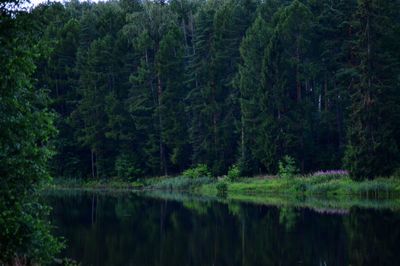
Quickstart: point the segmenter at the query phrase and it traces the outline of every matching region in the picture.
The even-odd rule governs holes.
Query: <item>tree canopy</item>
[[[399,29],[398,0],[383,1],[377,0],[326,0],[318,1],[300,0],[286,1],[228,0],[220,1],[174,0],[170,1],[112,1],[101,3],[72,2],[42,4],[32,10],[32,15],[44,25],[37,29],[36,35],[46,39],[51,50],[48,59],[40,61],[35,76],[40,86],[50,91],[51,107],[58,114],[55,124],[59,132],[54,142],[56,154],[51,163],[54,176],[105,178],[119,177],[128,179],[141,177],[176,174],[191,166],[206,164],[214,175],[224,175],[232,165],[237,164],[245,176],[262,173],[275,174],[278,170],[278,162],[287,155],[294,158],[302,173],[346,167],[355,180],[391,175],[399,166],[398,148],[400,135],[398,121],[399,91]]]

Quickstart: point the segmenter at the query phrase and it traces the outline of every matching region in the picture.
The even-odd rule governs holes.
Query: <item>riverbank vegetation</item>
[[[400,197],[400,179],[397,175],[360,181],[351,179],[348,172],[344,170],[319,171],[308,175],[300,175],[293,159],[287,156],[279,163],[279,170],[278,175],[251,177],[241,177],[237,166],[231,167],[226,176],[216,177],[212,176],[206,165],[202,165],[186,170],[180,176],[136,179],[132,181],[127,181],[119,178],[111,179],[72,179],[58,178],[48,188],[61,189],[98,190],[129,190],[138,192],[143,191],[161,191],[196,194],[202,196],[212,196],[236,198],[246,198],[250,201],[259,197],[287,196],[291,198],[308,197],[336,198],[371,199],[396,199]]]
[[[213,201],[228,203],[240,202],[271,206],[305,208],[311,209],[320,212],[340,212],[354,207],[363,208],[400,210],[400,178],[381,178],[359,182],[353,181],[347,174],[325,175],[318,174],[311,176],[298,176],[289,179],[269,176],[246,178],[238,178],[232,181],[227,177],[219,178],[200,177],[195,179],[181,176],[173,177],[148,178],[131,182],[120,180],[96,180],[92,181],[67,179],[57,179],[46,191],[54,194],[90,192],[95,193],[131,193],[164,199],[174,200],[186,202]]]
[[[201,177],[192,178],[187,176],[148,178],[129,182],[121,180],[95,180],[57,179],[50,187],[50,189],[106,190],[128,190],[137,192],[146,191],[159,191],[185,193],[189,193],[201,196],[214,196],[234,198],[246,198],[251,201],[252,198],[283,196],[294,198],[309,196],[307,197],[336,198],[371,199],[397,199],[400,195],[400,179],[395,177],[387,178],[378,178],[373,180],[355,181],[350,178],[348,174],[335,171],[324,173],[315,173],[314,175],[302,176],[296,176],[281,178],[278,176],[264,176],[249,178],[244,178],[240,177],[233,180],[227,176],[219,178]]]

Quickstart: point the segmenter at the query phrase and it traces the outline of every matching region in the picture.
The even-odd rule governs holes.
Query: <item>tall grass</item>
[[[251,178],[246,180],[242,179],[237,182],[229,182],[227,190],[229,194],[250,194],[254,195],[261,194],[278,194],[316,196],[353,196],[367,198],[385,198],[400,195],[400,180],[392,178],[380,178],[373,180],[368,180],[360,182],[353,181],[346,175],[333,173],[324,175],[299,176],[294,178],[284,178],[262,179]],[[208,194],[216,191],[215,184],[209,184],[198,190]]]
[[[254,178],[241,178],[228,182],[227,178],[222,181],[227,183],[224,189],[228,195],[259,195],[268,194],[302,196],[345,197],[349,196],[356,197],[373,199],[388,198],[396,196],[400,196],[400,179],[396,178],[380,178],[373,180],[367,180],[359,182],[353,181],[345,173],[333,172],[322,174],[322,173],[306,176],[299,176],[292,178],[270,178],[266,179]],[[116,179],[105,180],[61,179],[56,179],[53,185],[56,188],[106,189],[124,189],[145,190],[178,191],[195,192],[199,194],[211,195],[215,196],[218,192],[217,185],[222,182],[210,177],[201,177],[195,178],[179,176],[178,177],[160,178],[150,178],[132,182],[126,182]]]
[[[210,177],[204,177],[192,178],[188,177],[178,176],[178,177],[162,179],[160,181],[149,186],[150,189],[164,190],[175,191],[189,191],[194,189],[195,188],[203,185],[213,183],[214,179]]]

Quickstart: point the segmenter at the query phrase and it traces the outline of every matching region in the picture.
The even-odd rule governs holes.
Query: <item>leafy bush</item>
[[[291,157],[286,155],[279,162],[279,176],[282,178],[293,178],[299,172],[295,162],[294,158]]]
[[[227,194],[228,189],[228,185],[224,182],[219,182],[216,186],[217,191],[217,195],[223,197],[225,197]]]
[[[133,180],[138,178],[143,174],[141,170],[136,167],[135,166],[132,162],[131,158],[129,158],[129,156],[124,155],[117,157],[115,164],[115,169],[117,173],[118,178],[120,178],[127,181],[133,181]]]
[[[240,176],[241,172],[239,167],[240,166],[236,164],[232,166],[229,170],[227,175],[229,180],[232,182],[237,180]]]
[[[0,201],[0,237],[1,241],[0,248],[0,265],[46,265],[51,263],[55,255],[59,253],[65,246],[61,238],[58,238],[52,235],[53,228],[47,219],[50,209],[44,205],[40,204],[36,195],[30,195],[31,203],[24,203],[16,202],[9,204],[4,201]],[[27,262],[31,260],[32,264]]]
[[[198,164],[196,167],[185,170],[182,174],[182,176],[190,178],[211,177],[211,174],[206,164]]]

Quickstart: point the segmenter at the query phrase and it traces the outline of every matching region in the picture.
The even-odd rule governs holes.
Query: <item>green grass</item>
[[[93,190],[97,190],[120,189],[126,189],[139,190],[146,186],[145,182],[141,181],[137,181],[129,182],[118,179],[113,179],[109,180],[101,179],[97,180],[91,179],[54,179],[52,183],[49,186],[50,189],[74,189]]]
[[[300,176],[293,178],[240,178],[232,182],[226,178],[218,179],[207,177],[192,178],[184,177],[162,177],[150,178],[129,182],[116,179],[106,180],[63,180],[57,179],[50,188],[57,189],[106,190],[150,191],[155,193],[186,192],[186,195],[205,197],[222,200],[235,200],[262,204],[281,205],[326,209],[348,208],[352,206],[369,207],[381,207],[395,209],[400,209],[400,179],[392,178],[381,178],[359,182],[351,180],[348,176],[340,175],[324,175],[320,176]],[[223,183],[227,193],[219,193]]]
[[[202,185],[214,182],[214,179],[209,177],[203,177],[193,178],[178,176],[180,177],[157,177],[138,180],[130,182],[117,179],[109,179],[111,180],[101,179],[97,180],[93,179],[55,179],[49,188],[66,189],[102,190],[113,189],[121,189],[144,190],[155,190],[178,191],[190,191]]]
[[[227,182],[228,186],[228,195],[256,195],[271,194],[302,196],[313,196],[336,197],[347,196],[367,198],[382,198],[395,197],[400,195],[400,180],[392,178],[380,178],[373,180],[368,180],[360,182],[353,181],[347,176],[330,175],[332,176],[321,176],[315,177],[311,176],[291,178],[292,179],[276,178],[263,179],[257,178],[250,178],[242,179],[236,182]],[[201,194],[216,195],[217,191],[215,183],[200,186],[196,191]]]
[[[201,177],[195,178],[183,177],[179,176],[177,177],[160,179],[159,181],[152,184],[147,187],[148,188],[154,190],[159,190],[180,191],[191,191],[200,186],[213,183],[215,179],[208,177]]]

